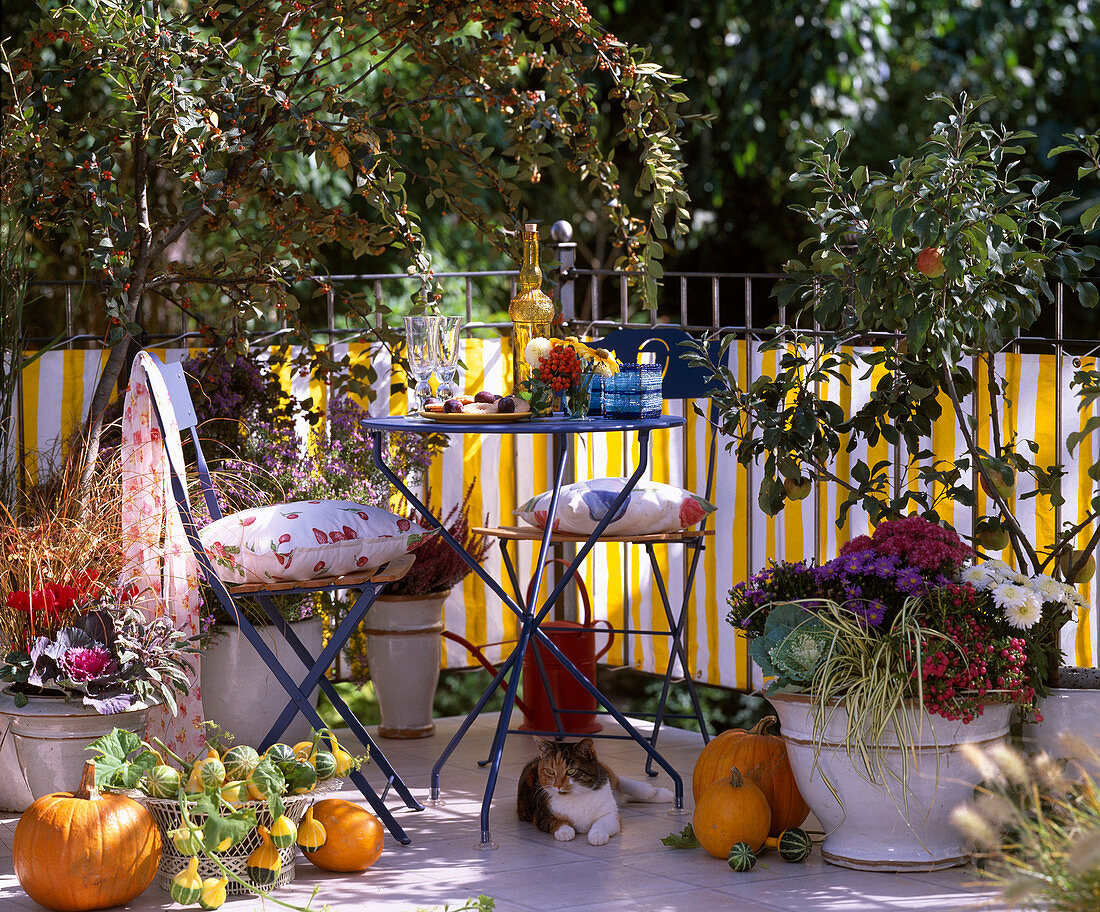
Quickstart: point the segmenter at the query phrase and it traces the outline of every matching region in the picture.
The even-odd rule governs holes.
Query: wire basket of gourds
[[[123,790],[148,808],[162,836],[162,851],[156,883],[180,902],[197,902],[190,894],[211,878],[226,879],[225,893],[234,894],[269,891],[293,881],[298,827],[312,802],[321,795],[339,790],[354,761],[330,733],[325,744],[321,735],[293,746],[275,743],[261,756],[253,747],[238,745],[221,752],[211,747],[207,756],[187,764],[158,743],[160,750],[149,748],[156,760],[147,760],[133,787]],[[179,766],[164,761],[162,750]]]

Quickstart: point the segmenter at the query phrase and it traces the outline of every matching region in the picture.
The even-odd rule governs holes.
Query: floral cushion
[[[697,524],[717,508],[710,502],[679,487],[643,479],[639,481],[606,529],[604,534],[620,536],[663,533],[682,530]],[[584,535],[591,533],[607,513],[625,484],[623,478],[599,478],[564,486],[561,491],[554,531],[571,534]],[[551,492],[545,492],[528,501],[515,511],[525,522],[540,528],[545,527]]]
[[[436,533],[380,508],[351,502],[322,500],[294,502],[246,510],[226,516],[205,526],[199,533],[203,546],[220,579],[226,582],[243,583],[306,580],[335,576],[380,566],[420,545]]]

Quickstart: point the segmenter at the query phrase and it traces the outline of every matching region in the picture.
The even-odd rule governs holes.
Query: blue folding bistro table
[[[507,734],[520,731],[509,727],[525,654],[534,639],[568,671],[624,729],[625,736],[637,742],[657,764],[669,774],[674,784],[674,812],[683,812],[683,783],[678,773],[616,707],[576,667],[539,627],[579,567],[626,500],[648,466],[651,431],[684,426],[684,418],[673,416],[631,419],[584,418],[580,419],[544,418],[505,422],[444,423],[418,417],[365,418],[362,425],[371,432],[374,463],[488,587],[522,622],[516,646],[442,753],[432,769],[430,796],[434,802],[440,799],[439,775],[447,760],[511,670],[489,758],[490,768],[482,805],[480,848],[494,848],[490,835],[489,814]],[[510,594],[472,557],[382,459],[382,435],[393,432],[498,435],[546,435],[555,437],[554,483],[538,557],[536,575],[527,598],[523,600],[517,585],[515,594]],[[639,463],[612,505],[590,536],[579,546],[575,557],[544,601],[538,601],[566,466],[571,456],[575,437],[583,433],[620,433],[637,432],[639,440]],[[539,670],[545,682],[545,670],[535,649]]]

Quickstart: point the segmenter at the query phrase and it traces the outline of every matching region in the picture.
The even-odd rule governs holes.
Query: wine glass
[[[426,402],[432,395],[430,379],[437,366],[437,349],[436,336],[438,332],[438,317],[422,316],[408,316],[404,318],[406,333],[406,347],[410,373],[416,382],[413,391],[416,399],[415,406],[410,401],[410,413],[423,408]]]
[[[458,316],[438,317],[438,329],[435,335],[437,347],[435,368],[439,378],[438,397],[444,401],[455,396],[456,392],[453,383],[457,370],[463,320]]]

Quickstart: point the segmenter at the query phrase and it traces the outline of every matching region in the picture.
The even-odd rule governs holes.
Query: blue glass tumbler
[[[602,385],[601,398],[604,418],[649,418],[661,416],[662,366],[657,364],[640,364],[630,363],[622,365],[619,372],[612,377],[604,379]]]

